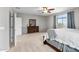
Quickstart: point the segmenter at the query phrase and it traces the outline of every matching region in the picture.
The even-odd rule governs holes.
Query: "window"
[[[56,28],[62,28],[67,27],[67,14],[63,14],[61,15],[57,15],[56,18]]]

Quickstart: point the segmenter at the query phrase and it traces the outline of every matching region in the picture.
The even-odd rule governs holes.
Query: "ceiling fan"
[[[52,13],[53,10],[56,10],[54,8],[44,7],[41,8],[43,14],[44,13]]]

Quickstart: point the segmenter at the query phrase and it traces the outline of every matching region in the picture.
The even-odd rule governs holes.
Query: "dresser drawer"
[[[28,33],[40,32],[39,31],[39,26],[28,26],[27,29]]]

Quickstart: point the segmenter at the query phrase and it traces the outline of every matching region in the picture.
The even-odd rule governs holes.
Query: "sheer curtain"
[[[75,25],[74,16],[74,11],[70,12],[68,12],[67,15],[67,20],[68,18],[67,22],[67,26],[68,28],[72,28],[75,29]]]

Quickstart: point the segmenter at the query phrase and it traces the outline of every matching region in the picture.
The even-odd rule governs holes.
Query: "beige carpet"
[[[54,52],[56,51],[47,45],[44,45],[43,42],[43,37],[42,37],[44,33],[31,33],[33,34],[28,34],[21,36],[20,35],[17,39],[17,43],[16,46],[10,49],[9,51],[12,52]]]

